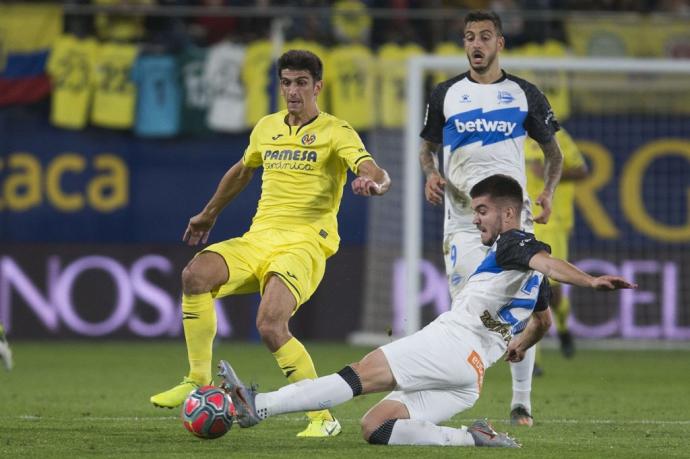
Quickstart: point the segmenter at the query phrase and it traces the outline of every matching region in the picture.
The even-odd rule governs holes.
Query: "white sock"
[[[449,446],[475,446],[474,440],[470,433],[467,431],[467,427],[455,428],[440,426],[427,421],[404,419],[398,419],[395,423],[388,444],[391,445],[426,445]]]
[[[263,419],[270,416],[286,413],[323,410],[345,402],[353,398],[353,391],[349,384],[338,374],[333,374],[315,379],[306,379],[283,387],[277,391],[257,394],[255,401],[257,414]]]
[[[524,359],[520,362],[510,364],[512,379],[512,383],[513,395],[511,405],[511,409],[515,408],[517,404],[524,406],[531,415],[531,390],[533,370],[536,354],[536,349],[533,345],[527,351]]]

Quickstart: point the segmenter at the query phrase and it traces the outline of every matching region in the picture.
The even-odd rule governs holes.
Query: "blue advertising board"
[[[138,138],[127,132],[91,128],[81,131],[68,131],[55,128],[48,124],[47,118],[22,107],[0,110],[0,242],[104,242],[108,243],[173,242],[180,240],[189,218],[198,213],[211,196],[224,173],[242,156],[248,140],[248,134],[155,140]],[[210,239],[216,241],[241,234],[249,228],[260,193],[261,182],[258,173],[245,190],[221,215]],[[366,199],[345,192],[339,219],[343,244],[362,244],[366,225]]]

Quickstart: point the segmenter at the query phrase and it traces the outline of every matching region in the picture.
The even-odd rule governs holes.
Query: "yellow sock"
[[[304,379],[315,379],[317,376],[313,362],[305,347],[297,339],[293,337],[276,351],[273,355],[290,384]],[[333,420],[333,418],[328,410],[314,411],[306,413],[310,420]]]
[[[189,377],[200,384],[208,384],[212,378],[211,366],[213,341],[216,333],[217,323],[213,299],[210,293],[196,295],[183,295],[182,307],[183,315],[183,325],[187,347],[190,370]]]
[[[563,333],[568,331],[567,320],[570,313],[571,306],[569,298],[563,295],[560,301],[555,310],[556,322],[556,328],[559,333]]]

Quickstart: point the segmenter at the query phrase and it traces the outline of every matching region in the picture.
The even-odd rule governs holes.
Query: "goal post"
[[[658,274],[645,294],[625,293],[615,306],[602,306],[613,315],[618,314],[615,325],[608,317],[593,316],[592,322],[602,321],[610,335],[602,331],[600,336],[690,340],[690,294],[680,279],[687,276],[690,255],[682,255],[678,248],[690,246],[690,190],[690,178],[690,147],[690,61],[616,58],[549,58],[501,57],[501,67],[510,73],[522,76],[540,86],[540,77],[555,74],[566,76],[567,88],[573,107],[573,125],[588,159],[597,160],[597,180],[609,166],[606,186],[596,190],[609,209],[611,223],[617,230],[617,239],[603,231],[591,212],[581,216],[576,231],[577,240],[575,256],[591,271],[631,274],[639,279]],[[420,132],[423,124],[430,72],[444,71],[453,76],[467,70],[465,56],[424,55],[410,58],[407,69],[407,119],[402,131],[372,133],[373,149],[384,166],[393,170],[393,198],[401,202],[370,203],[368,236],[367,267],[362,332],[352,336],[352,342],[376,344],[413,333],[450,304],[440,295],[429,290],[446,288],[441,279],[442,215],[429,224],[429,210],[423,199],[423,178],[419,164]],[[656,158],[666,155],[665,173],[654,170],[651,178],[635,176],[641,167],[649,167],[650,155]],[[655,190],[667,186],[675,187],[683,204],[668,207],[669,190]],[[422,314],[422,304],[434,295],[436,305],[431,314]],[[580,329],[584,336],[596,335],[598,327],[585,323]],[[578,292],[578,305],[602,301]],[[611,150],[608,157],[598,154],[602,146]],[[609,258],[596,256],[612,246]],[[651,209],[630,200],[650,201]],[[667,153],[649,153],[655,148],[667,148]],[[641,315],[643,325],[629,324]],[[386,246],[393,240],[399,244],[397,249]],[[436,279],[425,275],[431,270],[436,270]],[[655,220],[660,228],[649,228]],[[397,155],[387,151],[398,148]],[[647,304],[649,311],[640,313]],[[640,196],[629,196],[634,191]]]

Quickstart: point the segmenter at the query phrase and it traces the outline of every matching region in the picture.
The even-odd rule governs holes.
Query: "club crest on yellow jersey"
[[[314,134],[305,134],[301,139],[301,143],[304,145],[311,145],[316,139],[316,135]]]

